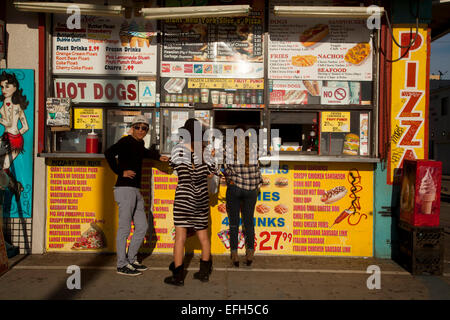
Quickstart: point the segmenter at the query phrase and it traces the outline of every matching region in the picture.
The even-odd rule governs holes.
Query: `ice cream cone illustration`
[[[120,37],[121,45],[124,46],[128,46],[130,42],[130,37],[127,35],[121,35]]]
[[[129,26],[128,22],[125,20],[122,24],[120,28],[119,35],[122,47],[123,46],[128,46],[130,42],[130,36],[128,32]]]
[[[428,168],[426,173],[424,177],[422,178],[419,189],[419,195],[421,202],[421,212],[424,214],[432,214],[432,209],[433,202],[436,197],[436,186],[430,171],[432,170],[432,168]]]
[[[145,44],[147,44],[147,48],[148,46],[149,48],[148,39],[144,38],[138,38],[138,46],[140,47],[144,47]]]
[[[138,38],[133,36],[134,37],[131,37],[130,43],[130,47],[136,47],[137,42]]]
[[[229,249],[230,247],[229,237],[229,233],[228,230],[223,230],[219,232],[218,231],[218,236],[221,241],[224,245],[226,249]]]

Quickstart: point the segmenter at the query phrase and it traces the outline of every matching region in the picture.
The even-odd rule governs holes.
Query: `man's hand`
[[[166,162],[169,161],[169,157],[166,156],[162,156],[158,159],[162,162]]]
[[[125,170],[123,173],[123,177],[133,179],[135,177],[136,173],[134,171],[130,170]]]

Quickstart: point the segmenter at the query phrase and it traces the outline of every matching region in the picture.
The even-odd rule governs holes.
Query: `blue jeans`
[[[228,185],[226,193],[226,205],[229,221],[230,250],[238,250],[238,236],[240,220],[240,212],[242,212],[242,219],[244,228],[245,240],[247,249],[254,249],[254,211],[257,199],[258,189],[252,190],[248,190],[242,189],[234,185]]]

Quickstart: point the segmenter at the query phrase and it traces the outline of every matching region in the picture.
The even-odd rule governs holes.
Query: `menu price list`
[[[293,236],[293,245],[292,249],[294,253],[305,254],[321,254],[342,253],[351,254],[351,246],[342,245],[348,235],[347,230],[340,230],[332,229],[327,217],[330,214],[340,213],[341,209],[339,205],[326,204],[316,200],[325,193],[325,181],[331,179],[344,182],[346,178],[345,173],[328,173],[328,166],[304,165],[296,165],[294,168],[293,183]],[[335,244],[335,237],[339,237],[341,244]]]
[[[162,59],[165,61],[232,61],[238,60],[257,61],[262,61],[263,53],[263,35],[262,20],[259,12],[252,12],[253,17],[239,18],[226,18],[173,19],[167,20],[164,25]]]
[[[92,191],[89,181],[97,179],[98,168],[94,167],[68,166],[51,166],[49,169],[50,180],[49,181],[49,215],[48,234],[49,248],[63,248],[65,243],[72,243],[78,241],[82,233],[82,225],[93,223],[104,223],[104,220],[96,219],[96,213],[89,210],[82,210],[82,208],[88,209],[89,208],[81,204],[82,199],[87,193]],[[86,164],[82,160],[81,163]]]
[[[163,250],[166,249],[172,249],[174,245],[173,241],[174,237],[174,232],[172,220],[173,220],[173,207],[175,192],[178,182],[178,177],[171,175],[157,169],[153,169],[153,186],[155,195],[153,201],[153,215],[155,228],[154,232],[156,236],[156,243],[155,248]]]

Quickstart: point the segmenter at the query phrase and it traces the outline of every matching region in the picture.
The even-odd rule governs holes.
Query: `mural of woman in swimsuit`
[[[24,111],[27,107],[29,103],[20,86],[15,74],[3,72],[0,75],[0,90],[1,88],[0,102],[4,102],[0,110],[0,124],[4,126],[5,130],[0,140],[0,168],[9,178],[8,188],[15,196],[17,201],[19,201],[20,195],[24,189],[21,182],[17,181],[15,176],[11,173],[10,168],[13,162],[20,153],[24,152],[24,141],[23,136],[29,129],[28,123]],[[21,128],[19,130],[19,120],[21,124]]]

